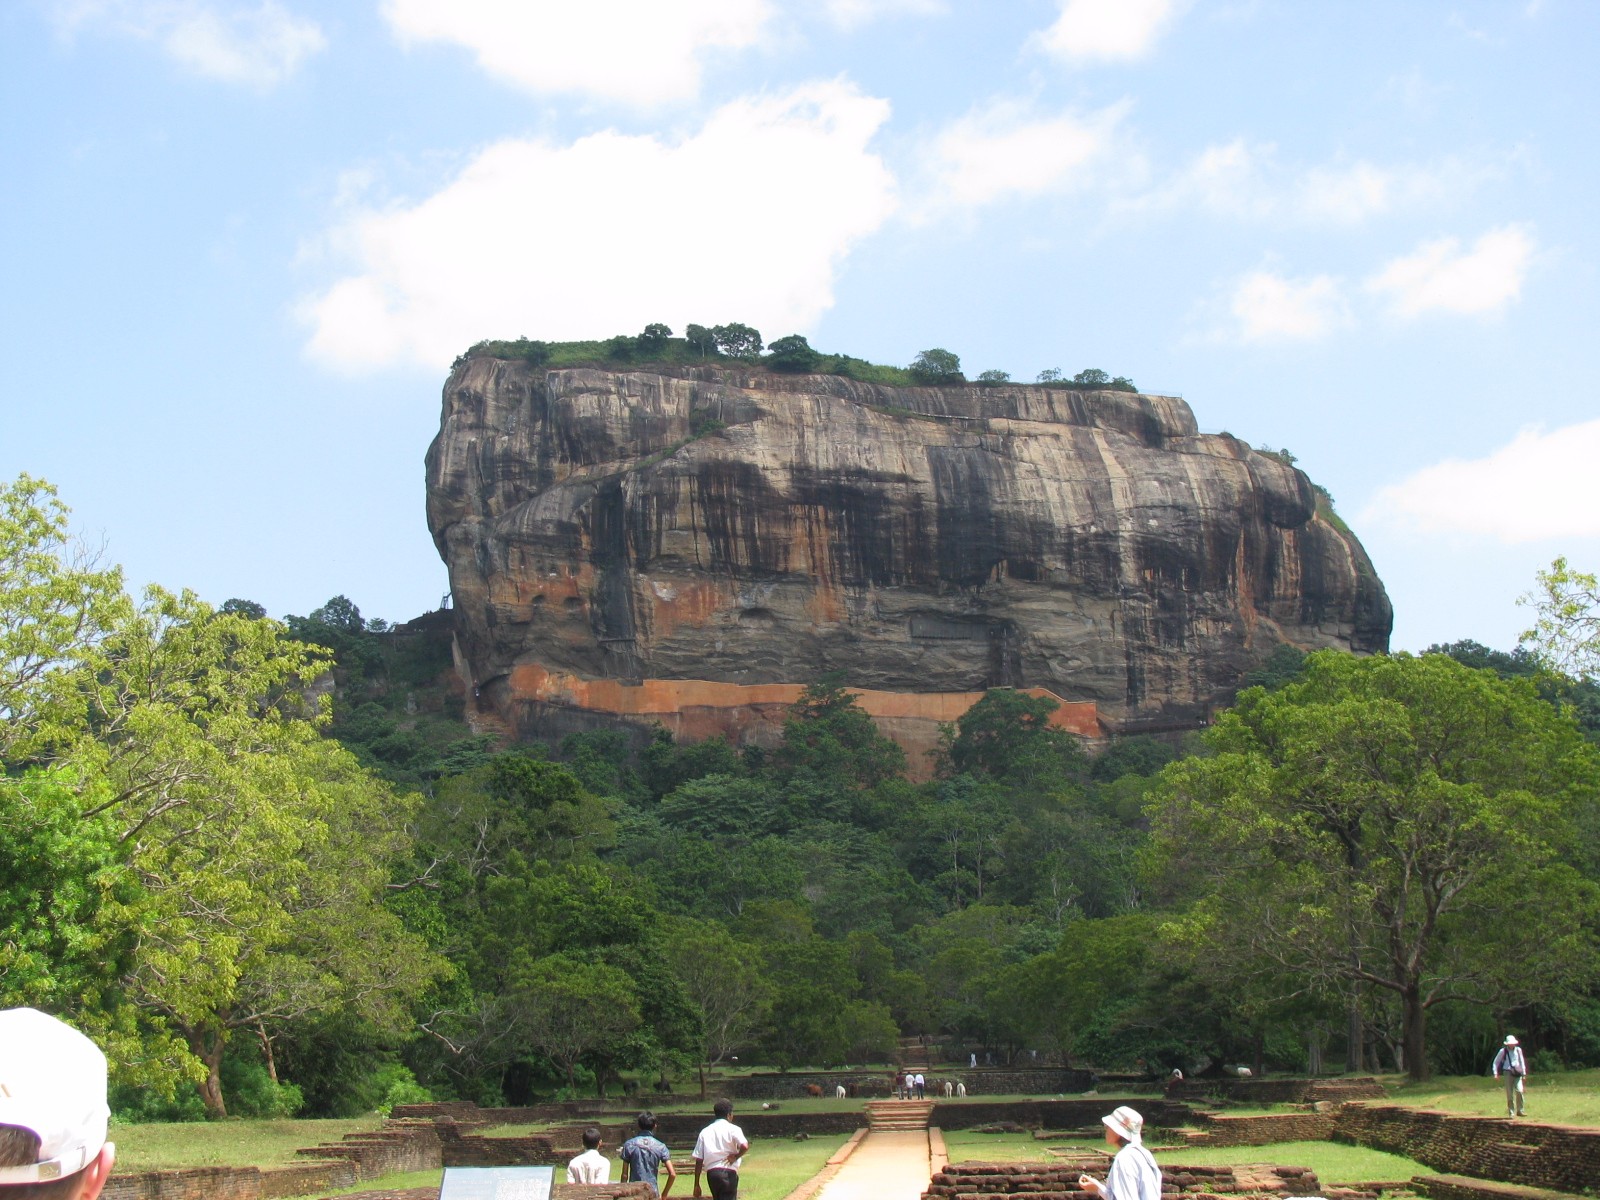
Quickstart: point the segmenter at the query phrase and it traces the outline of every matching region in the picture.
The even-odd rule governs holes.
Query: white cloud
[[[945,0],[821,0],[823,11],[828,20],[843,30],[850,31],[876,20],[896,16],[929,16],[941,14],[948,10]]]
[[[1292,169],[1279,163],[1275,146],[1235,140],[1206,147],[1187,166],[1152,189],[1120,205],[1130,211],[1172,211],[1195,207],[1217,216],[1243,220],[1269,220],[1316,225],[1350,225],[1398,211],[1419,209],[1468,192],[1497,168],[1448,159],[1426,164],[1379,165],[1360,158]]]
[[[1387,297],[1392,312],[1403,317],[1413,317],[1432,311],[1474,315],[1498,312],[1520,296],[1522,284],[1536,248],[1530,228],[1514,224],[1486,232],[1465,252],[1458,238],[1446,237],[1423,243],[1413,254],[1392,261],[1366,281],[1367,291]]]
[[[352,214],[325,239],[330,252],[355,258],[354,270],[303,302],[300,315],[312,327],[307,350],[314,358],[342,369],[359,371],[408,361],[438,368],[467,346],[484,337],[587,338],[637,330],[650,321],[747,322],[772,337],[805,330],[832,304],[835,268],[855,241],[879,228],[895,208],[894,178],[868,144],[889,114],[889,105],[841,81],[808,84],[783,95],[739,99],[716,110],[698,132],[677,142],[605,131],[566,145],[511,139],[488,147],[440,192],[418,203]]]
[[[1508,444],[1479,460],[1452,459],[1424,468],[1396,484],[1382,488],[1362,514],[1362,522],[1380,522],[1428,534],[1487,535],[1507,544],[1551,539],[1600,536],[1600,507],[1594,504],[1592,480],[1595,461],[1600,461],[1600,419],[1546,431],[1536,428],[1522,431]]]
[[[1138,59],[1148,52],[1161,32],[1187,5],[1186,0],[1062,0],[1060,15],[1052,27],[1035,35],[1033,42],[1050,55],[1071,61]]]
[[[529,92],[581,94],[640,107],[693,98],[699,91],[703,61],[710,52],[742,50],[759,42],[776,12],[771,0],[588,0],[579,3],[524,0],[384,0],[383,12],[395,33],[405,42],[441,41],[460,44],[473,52],[483,70]]]
[[[1213,328],[1205,340],[1238,343],[1262,343],[1316,340],[1350,323],[1342,282],[1326,274],[1296,280],[1264,268],[1243,275],[1226,288],[1220,301],[1212,306],[1214,311]]]
[[[316,22],[292,14],[275,0],[264,0],[254,5],[220,3],[215,0],[67,0],[52,9],[57,29],[69,36],[84,33],[109,33],[158,43],[169,56],[205,77],[263,88],[274,86],[292,74],[307,58],[325,48],[325,38]]]
[[[1030,196],[1069,188],[1084,181],[1080,173],[1104,156],[1127,106],[1119,105],[1081,116],[1069,112],[1040,118],[1019,102],[1003,100],[975,109],[943,129],[934,140],[929,167],[932,176],[924,216],[951,208],[972,208],[1009,196]]]

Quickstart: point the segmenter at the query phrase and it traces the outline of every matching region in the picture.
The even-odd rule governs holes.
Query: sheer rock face
[[[459,655],[485,703],[525,727],[527,705],[584,705],[585,687],[676,680],[751,685],[806,683],[837,669],[851,686],[891,693],[967,693],[994,686],[1044,688],[1066,700],[1094,702],[1102,724],[1121,731],[1199,725],[1278,644],[1384,651],[1392,609],[1358,540],[1319,514],[1307,476],[1225,435],[1202,435],[1180,398],[1020,386],[893,388],[839,378],[711,368],[658,371],[546,370],[480,356],[460,364],[445,385],[441,432],[427,453],[428,523],[451,578]]]

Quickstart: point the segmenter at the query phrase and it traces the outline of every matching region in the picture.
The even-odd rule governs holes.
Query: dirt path
[[[928,1131],[892,1131],[878,1130],[867,1134],[836,1173],[816,1193],[812,1200],[917,1200],[926,1189],[931,1179]]]

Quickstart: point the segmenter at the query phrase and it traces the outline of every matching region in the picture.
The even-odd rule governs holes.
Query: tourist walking
[[[913,1079],[916,1099],[920,1100],[925,1099],[925,1080],[924,1075],[920,1072],[916,1072]]]
[[[1508,1034],[1501,1048],[1495,1057],[1491,1069],[1493,1075],[1497,1078],[1504,1078],[1508,1117],[1524,1116],[1524,1081],[1527,1071],[1525,1056],[1516,1037]]]
[[[639,1113],[637,1120],[638,1133],[619,1147],[619,1157],[623,1165],[622,1182],[646,1182],[664,1200],[669,1194],[677,1176],[668,1147],[655,1136],[657,1120],[651,1111]],[[659,1186],[658,1175],[663,1165],[667,1173],[666,1187]]]
[[[1106,1142],[1116,1150],[1105,1182],[1098,1181],[1086,1174],[1079,1175],[1079,1186],[1106,1200],[1161,1200],[1161,1173],[1152,1155],[1142,1144],[1142,1115],[1129,1107],[1123,1105],[1101,1119],[1106,1128]]]
[[[693,1153],[695,1171],[692,1196],[698,1198],[702,1196],[701,1177],[703,1171],[713,1200],[737,1200],[738,1186],[738,1173],[749,1144],[742,1130],[731,1122],[733,1107],[731,1099],[717,1099],[713,1107],[715,1120],[700,1132]]]

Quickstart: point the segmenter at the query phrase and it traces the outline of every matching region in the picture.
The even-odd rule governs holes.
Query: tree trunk
[[[280,1082],[276,1069],[272,1041],[265,1028],[264,1024],[258,1021],[255,1026],[255,1030],[263,1051],[266,1066],[269,1077],[274,1084],[279,1084]]]
[[[1412,983],[1402,992],[1403,1008],[1403,1045],[1406,1071],[1409,1079],[1415,1082],[1425,1081],[1428,1077],[1425,1043],[1426,1009],[1423,1004],[1420,983]]]
[[[1360,1009],[1359,994],[1352,994],[1347,1010],[1347,1040],[1346,1073],[1357,1074],[1363,1070],[1364,1023]]]
[[[703,1102],[707,1097],[707,1088],[706,1065],[703,1060],[699,1065],[700,1098]]]
[[[186,1039],[190,1048],[206,1067],[207,1075],[197,1086],[208,1116],[213,1119],[226,1118],[227,1112],[220,1082],[220,1064],[226,1043],[226,1033],[219,1030],[212,1031],[195,1030],[186,1032]]]

